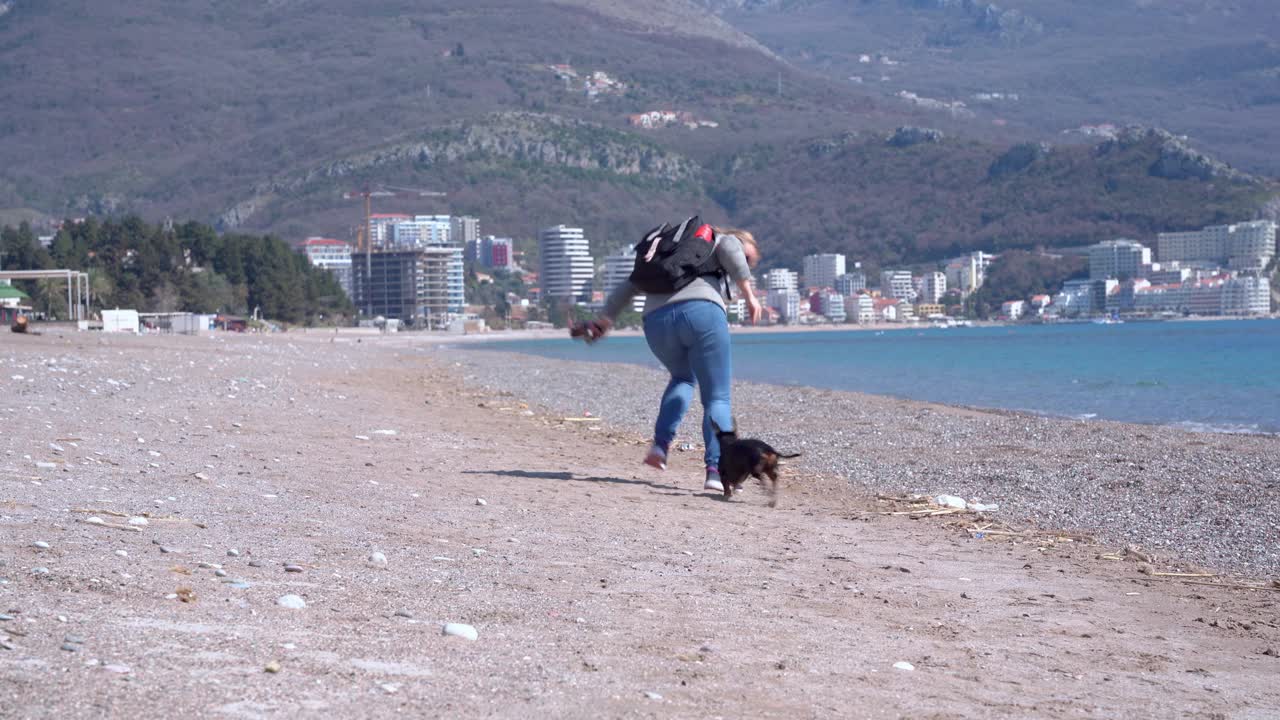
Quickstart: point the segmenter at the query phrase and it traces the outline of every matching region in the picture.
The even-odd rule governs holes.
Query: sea
[[[735,380],[851,391],[964,406],[1022,411],[1042,415],[1166,425],[1202,432],[1280,434],[1280,318],[1232,321],[1137,322],[806,332],[734,333],[733,366]],[[628,363],[660,368],[641,336],[612,336],[592,346],[567,339],[480,343],[473,347],[577,361]]]

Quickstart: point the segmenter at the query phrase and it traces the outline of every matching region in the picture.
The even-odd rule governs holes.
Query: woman
[[[651,351],[670,373],[671,378],[663,394],[655,426],[653,443],[644,459],[646,465],[665,471],[670,445],[691,402],[694,384],[698,385],[704,414],[703,427],[706,473],[704,489],[719,492],[723,491],[717,467],[720,455],[720,447],[712,423],[727,429],[733,426],[730,401],[731,381],[731,350],[722,277],[703,276],[671,295],[646,295],[643,313],[644,334]],[[739,296],[746,301],[749,322],[755,324],[764,310],[752,290],[750,270],[758,263],[759,253],[753,234],[743,230],[715,228],[717,244],[715,257],[721,269],[737,286]],[[602,314],[592,321],[588,337],[593,340],[608,332],[618,314],[639,293],[629,281],[614,289],[608,298]]]

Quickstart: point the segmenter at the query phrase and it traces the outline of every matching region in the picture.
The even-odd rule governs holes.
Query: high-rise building
[[[959,290],[961,294],[966,296],[980,288],[985,281],[985,274],[990,264],[994,260],[995,256],[989,253],[977,251],[949,261],[945,268],[945,278],[949,288]]]
[[[834,287],[837,293],[846,296],[851,296],[866,289],[866,275],[860,270],[856,269],[852,272],[837,276]]]
[[[1117,239],[1098,243],[1089,247],[1089,260],[1090,280],[1101,280],[1124,277],[1131,278],[1144,277],[1152,261],[1150,249],[1133,240]]]
[[[389,245],[395,250],[403,250],[433,246],[444,246],[453,244],[451,216],[443,215],[430,216],[421,214],[411,220],[396,222],[389,225]],[[460,253],[464,246],[458,242]]]
[[[935,304],[940,303],[947,290],[947,279],[945,274],[941,272],[929,272],[924,274],[922,288],[922,303]]]
[[[820,291],[818,294],[819,301],[817,310],[822,316],[833,322],[840,323],[845,322],[847,318],[845,307],[844,296],[834,292],[828,291]]]
[[[296,244],[295,248],[306,256],[311,265],[328,270],[333,274],[348,297],[352,297],[352,246],[348,243],[340,240],[317,237],[310,237]]]
[[[624,246],[621,250],[606,257],[603,274],[604,291],[607,296],[613,292],[618,286],[628,281],[634,266],[636,256],[633,248]],[[642,312],[644,307],[645,295],[637,295],[632,302],[632,309],[637,312]]]
[[[395,214],[379,213],[370,215],[370,233],[372,240],[372,248],[385,248],[390,242],[390,227],[398,223],[411,221],[413,216],[406,214]]]
[[[452,242],[456,243],[465,247],[469,244],[480,240],[479,227],[479,219],[471,216],[450,216],[450,232]]]
[[[542,297],[573,302],[581,300],[589,289],[594,273],[594,265],[589,250],[589,244],[582,229],[560,225],[543,229],[539,234],[540,256],[541,262],[539,276]]]
[[[487,267],[489,263],[484,259],[482,242],[479,240],[474,240],[464,244],[464,260],[469,263],[472,263],[478,266]]]
[[[442,327],[464,309],[463,289],[454,279],[461,274],[462,248],[454,246],[435,246],[403,251],[375,252],[366,257],[364,253],[353,253],[353,282],[355,293],[353,300],[358,310],[369,317],[379,316],[398,319],[407,325],[434,328]]]
[[[887,270],[881,272],[881,293],[883,297],[907,301],[909,303],[914,301],[916,297],[916,292],[910,271],[902,270]]]
[[[803,277],[806,287],[818,289],[829,288],[834,288],[837,278],[845,274],[846,260],[844,254],[822,254],[808,255],[803,258]]]
[[[875,302],[871,295],[864,293],[859,293],[845,298],[845,304],[846,318],[860,324],[867,324],[875,321]]]
[[[799,319],[801,299],[799,292],[795,289],[791,289],[771,289],[768,293],[767,300],[768,306],[777,311],[782,322],[792,323]]]
[[[1197,231],[1170,233],[1160,233],[1157,238],[1157,257],[1162,263],[1175,261],[1187,263],[1214,264],[1240,270],[1257,270],[1265,267],[1276,253],[1277,225],[1274,221],[1254,221],[1228,225],[1210,226]]]
[[[785,268],[775,268],[765,273],[761,286],[769,291],[780,290],[798,290],[799,284],[798,274]]]
[[[480,248],[478,255],[479,263],[484,266],[495,269],[509,270],[515,266],[514,258],[513,241],[509,238],[499,238],[492,236],[486,236],[479,242]]]

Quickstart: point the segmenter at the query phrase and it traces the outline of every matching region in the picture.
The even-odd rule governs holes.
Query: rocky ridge
[[[475,122],[463,121],[410,142],[396,143],[321,165],[299,174],[255,185],[252,196],[221,214],[219,225],[224,228],[237,227],[277,196],[295,194],[314,185],[356,175],[384,166],[411,163],[423,166],[461,162],[507,162],[603,173],[629,178],[643,178],[671,185],[696,179],[702,169],[696,162],[647,142],[597,124],[553,115],[524,112],[499,112]]]
[[[1261,178],[1236,170],[1226,163],[1215,159],[1191,147],[1187,136],[1179,136],[1162,129],[1142,126],[1129,126],[1120,131],[1115,138],[1106,141],[1098,146],[1098,155],[1104,155],[1149,143],[1158,144],[1160,156],[1148,171],[1153,176],[1172,180],[1195,179],[1202,180],[1223,179],[1238,183],[1259,183]]]

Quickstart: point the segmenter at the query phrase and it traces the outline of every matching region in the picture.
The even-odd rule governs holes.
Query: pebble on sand
[[[128,551],[121,549],[113,552],[116,556],[127,558],[128,556]]]
[[[446,623],[442,629],[442,633],[446,635],[464,638],[469,641],[476,641],[478,638],[478,633],[475,628],[469,625],[460,623]]]
[[[240,553],[237,549],[233,548],[227,550],[227,555],[231,557],[239,557]]]
[[[277,605],[290,609],[302,609],[306,608],[306,602],[302,597],[292,594],[286,594],[277,599]]]
[[[369,563],[376,566],[385,567],[388,562],[387,557],[382,552],[374,551],[369,555],[368,560]]]
[[[663,700],[663,696],[658,693],[650,691],[645,691],[644,694],[647,699],[657,701]]]
[[[899,661],[892,666],[896,669],[907,671],[913,671],[915,668],[911,663],[903,661]]]
[[[273,674],[279,673],[281,669],[281,665],[279,661],[272,661],[268,662],[264,668],[264,672]]]
[[[487,501],[483,498],[477,498],[474,503],[478,506],[485,506],[487,505]]]
[[[138,526],[145,526],[149,524],[149,521],[144,517],[138,516],[130,517],[127,521],[129,525]]]
[[[44,541],[37,541],[32,544],[33,548],[42,549],[48,549],[51,547],[49,543]]]
[[[304,569],[300,566],[295,564],[286,564],[284,567],[285,572],[292,573],[302,573]]]

